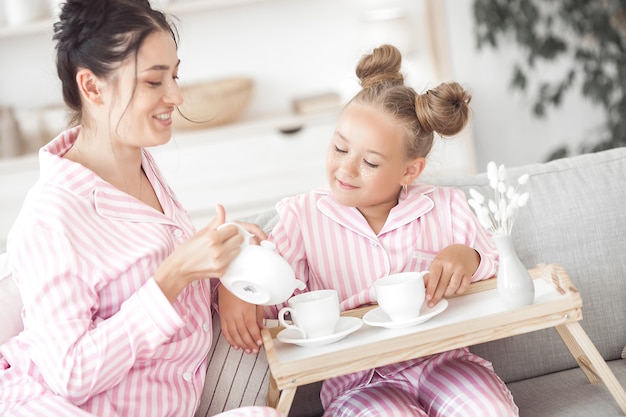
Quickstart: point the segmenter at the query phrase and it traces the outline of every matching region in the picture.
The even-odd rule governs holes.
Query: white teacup
[[[425,291],[424,276],[428,271],[420,272],[405,272],[388,275],[375,281],[374,285],[377,301],[383,312],[387,314],[392,321],[403,321],[412,319],[418,317],[425,298]]]
[[[289,307],[284,307],[279,311],[278,318],[281,325],[288,329],[293,329],[298,331],[302,336],[302,338],[310,339],[333,335],[340,316],[338,294],[336,290],[328,289],[326,290],[318,290],[302,293],[290,298],[288,302]],[[290,313],[293,324],[286,322],[284,317],[286,313]]]

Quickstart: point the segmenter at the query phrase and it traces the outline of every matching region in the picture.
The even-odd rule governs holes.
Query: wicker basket
[[[187,130],[198,129],[221,125],[233,122],[243,113],[251,98],[254,84],[252,78],[238,77],[210,81],[181,87],[184,103],[179,107],[180,113],[174,110],[173,117],[173,130]]]

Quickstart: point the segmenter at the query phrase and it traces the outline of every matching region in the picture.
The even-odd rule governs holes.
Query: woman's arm
[[[9,248],[14,276],[19,285],[24,304],[25,333],[20,337],[29,352],[29,357],[36,365],[52,390],[76,404],[81,404],[94,395],[118,384],[137,361],[150,358],[158,347],[167,341],[185,324],[172,307],[153,279],[147,279],[127,300],[115,300],[114,294],[108,303],[121,302],[120,308],[107,317],[104,308],[99,297],[99,291],[115,291],[113,286],[123,284],[114,280],[110,288],[99,288],[100,281],[86,279],[95,275],[88,248],[76,248],[61,234],[43,227],[35,227],[12,240]],[[126,280],[132,277],[119,277]]]

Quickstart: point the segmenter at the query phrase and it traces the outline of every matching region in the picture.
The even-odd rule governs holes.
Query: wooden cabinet
[[[28,191],[36,181],[39,175],[39,171],[37,155],[30,155],[22,157],[7,159],[0,159],[0,253],[6,249],[6,237],[22,205],[24,199]]]
[[[189,212],[198,228],[204,225],[214,216],[216,203],[224,205],[229,220],[272,208],[281,197],[303,192],[326,183],[324,167],[326,149],[335,126],[336,114],[327,114],[322,116],[304,119],[280,118],[258,122],[175,134],[168,144],[151,150],[167,180]],[[291,133],[280,133],[282,128],[295,126],[301,129]]]

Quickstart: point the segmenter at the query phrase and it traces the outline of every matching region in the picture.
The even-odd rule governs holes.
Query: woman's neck
[[[65,158],[81,164],[95,173],[103,179],[122,191],[139,198],[145,185],[144,174],[142,170],[142,153],[141,148],[124,145],[112,138],[98,137],[82,130],[73,145],[64,156]]]

